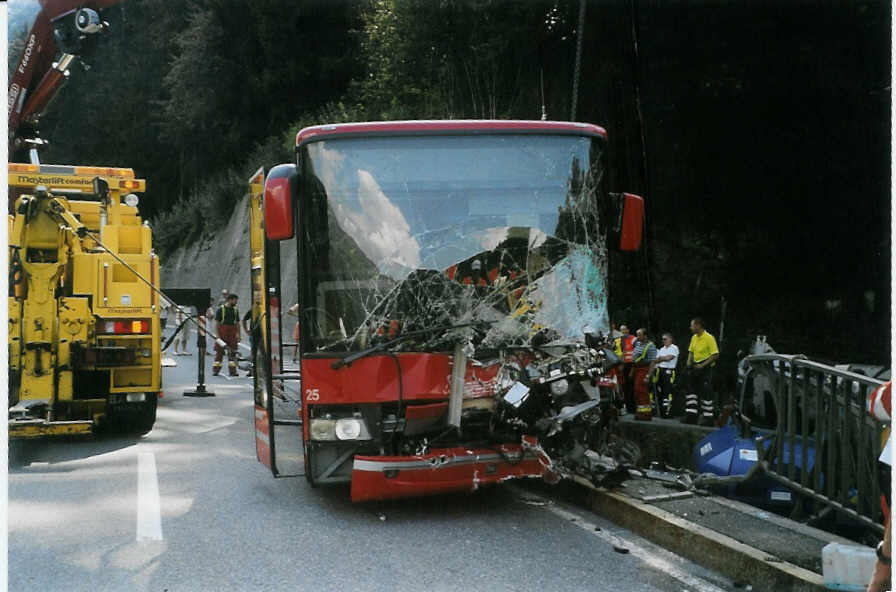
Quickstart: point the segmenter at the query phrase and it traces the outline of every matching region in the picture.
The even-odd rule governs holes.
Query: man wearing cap
[[[237,347],[240,336],[239,315],[237,307],[237,294],[227,294],[226,302],[215,312],[216,332],[218,336],[226,345],[228,356],[228,368],[230,376],[238,376],[237,369]],[[213,365],[213,375],[219,375],[222,364],[224,349],[220,344],[216,343],[215,348],[216,353]]]

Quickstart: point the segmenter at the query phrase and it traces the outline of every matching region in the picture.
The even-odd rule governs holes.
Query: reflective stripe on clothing
[[[883,421],[891,421],[891,380],[873,390],[868,397],[867,409],[870,414],[877,419]]]
[[[222,306],[215,314],[215,320],[222,325],[237,325],[239,321],[239,315],[237,307]]]
[[[634,345],[633,354],[633,362],[651,362],[655,360],[657,356],[657,351],[655,345],[650,341],[644,342],[636,341]]]
[[[636,413],[644,413],[651,414],[652,410],[650,402],[650,396],[648,390],[648,384],[644,381],[648,376],[649,367],[645,366],[638,366],[633,369],[632,377],[635,408]]]

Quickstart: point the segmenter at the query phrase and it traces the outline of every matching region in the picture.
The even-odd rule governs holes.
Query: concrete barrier
[[[619,493],[600,490],[592,492],[591,507],[592,511],[620,525],[673,552],[704,566],[724,574],[734,580],[751,584],[754,590],[773,590],[777,592],[816,592],[825,590],[824,579],[821,575],[782,560],[732,538],[679,517],[655,506],[638,501]]]

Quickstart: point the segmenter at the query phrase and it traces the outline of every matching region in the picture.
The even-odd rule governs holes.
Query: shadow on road
[[[93,457],[126,448],[135,445],[142,437],[135,435],[109,434],[102,434],[91,437],[11,441],[9,445],[9,470],[11,474],[35,462],[54,464]]]
[[[488,485],[475,491],[444,494],[433,496],[359,503],[353,503],[350,498],[350,487],[346,485],[329,485],[311,489],[311,503],[319,503],[321,509],[349,519],[366,515],[377,520],[393,522],[418,521],[423,517],[438,516],[440,520],[467,517],[478,515],[487,516],[518,502],[512,491],[507,487]],[[310,487],[303,481],[298,487]]]

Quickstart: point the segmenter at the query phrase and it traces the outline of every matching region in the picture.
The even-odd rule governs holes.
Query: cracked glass
[[[303,347],[306,353],[357,351],[395,339],[391,351],[448,351],[459,341],[481,352],[542,343],[581,342],[585,331],[607,330],[606,286],[607,268],[603,150],[603,139],[583,136],[479,133],[466,135],[431,135],[333,138],[309,143],[302,149],[301,250],[299,281],[301,286]]]

